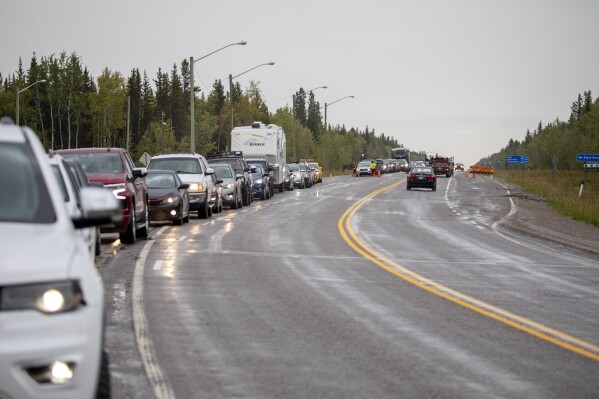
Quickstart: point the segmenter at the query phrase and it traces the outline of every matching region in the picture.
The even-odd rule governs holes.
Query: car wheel
[[[184,223],[189,223],[190,221],[190,217],[188,212],[187,216],[184,217],[183,220]]]
[[[244,195],[242,195],[242,205],[246,206],[250,204],[251,200],[251,194],[248,189],[247,191],[246,189],[246,194]]]
[[[149,235],[149,212],[146,200],[145,211],[144,225],[137,233],[137,235],[142,238],[146,238],[147,239]]]
[[[432,188],[432,191],[436,191],[436,186],[435,184]]]
[[[406,188],[408,191],[411,190],[411,186],[410,185],[406,185]]]
[[[182,225],[183,223],[183,207],[182,205],[179,214],[179,218],[175,219],[173,222],[174,225]]]
[[[122,243],[127,244],[132,244],[136,242],[136,224],[135,213],[133,210],[131,213],[130,222],[125,232],[119,233],[119,237]]]
[[[206,219],[209,217],[208,208],[209,210],[207,195],[201,207],[198,211],[198,214],[199,218]]]
[[[101,356],[101,361],[100,370],[97,388],[95,398],[98,399],[111,399],[111,383],[110,378],[109,363],[108,354],[103,349]]]
[[[96,227],[96,232],[95,251],[95,256],[96,256],[100,255],[101,251],[101,237],[100,228],[98,227]]]

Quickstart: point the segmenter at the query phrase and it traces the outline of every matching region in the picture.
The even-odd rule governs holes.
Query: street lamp
[[[248,43],[245,41],[239,41],[241,42],[232,43],[218,49],[197,59],[194,60],[194,57],[190,57],[190,115],[191,119],[190,138],[190,146],[191,152],[195,152],[195,111],[194,102],[195,98],[194,75],[194,63],[211,55],[228,47],[235,45],[245,45]]]
[[[351,95],[350,96],[346,96],[338,99],[330,103],[325,103],[324,121],[325,127],[325,131],[324,152],[324,168],[326,171],[327,167],[326,143],[328,135],[327,114],[327,110],[328,106],[332,105],[344,99],[351,98],[355,98],[353,97],[355,96]]]
[[[297,159],[296,149],[296,145],[295,124],[295,97],[296,99],[295,93],[292,97],[292,126],[293,146],[293,150],[294,162],[296,162],[298,158]],[[303,97],[307,94],[319,89],[324,88],[322,89],[327,89],[327,86],[319,86],[301,94],[299,96]]]
[[[20,97],[20,93],[21,93],[35,85],[39,83],[44,83],[47,81],[44,79],[40,80],[39,80],[20,90],[19,89],[19,88],[17,83],[16,90],[16,123],[17,127],[19,124],[20,104],[20,100],[19,102]]]
[[[229,78],[229,84],[230,88],[229,92],[230,96],[230,102],[231,124],[231,131],[232,131],[234,127],[233,108],[233,100],[232,93],[233,79],[238,77],[255,69],[259,67],[267,65],[271,66],[275,64],[274,62],[267,62],[269,63],[264,63],[256,66],[241,73],[234,76],[233,77],[230,73]],[[219,140],[219,147],[220,145],[220,138]]]

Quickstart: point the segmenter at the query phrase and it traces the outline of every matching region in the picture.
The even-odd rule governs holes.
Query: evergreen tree
[[[308,107],[307,123],[306,127],[308,127],[317,141],[319,140],[322,127],[322,115],[320,109],[320,104],[315,101],[315,97],[313,92],[309,92]]]
[[[294,98],[294,102],[293,107],[296,120],[303,126],[307,126],[307,117],[305,101],[305,97],[306,93],[303,88],[300,88],[298,92],[295,93]]]

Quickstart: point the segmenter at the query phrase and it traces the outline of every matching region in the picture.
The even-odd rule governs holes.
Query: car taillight
[[[435,175],[430,174],[426,176],[428,177],[426,178],[431,179],[435,179]]]
[[[408,178],[415,178],[416,177],[415,174],[411,173],[409,175],[408,173]]]

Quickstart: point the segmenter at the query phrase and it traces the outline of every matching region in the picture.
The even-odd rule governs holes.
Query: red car
[[[67,159],[75,159],[80,163],[90,182],[98,182],[103,184],[105,188],[110,189],[119,201],[123,215],[122,221],[115,225],[101,228],[101,232],[118,232],[121,242],[130,244],[135,242],[138,236],[142,238],[147,238],[149,231],[148,193],[145,177],[147,173],[146,168],[136,168],[130,156],[126,150],[121,148],[81,148],[77,149],[59,150],[55,151]]]

